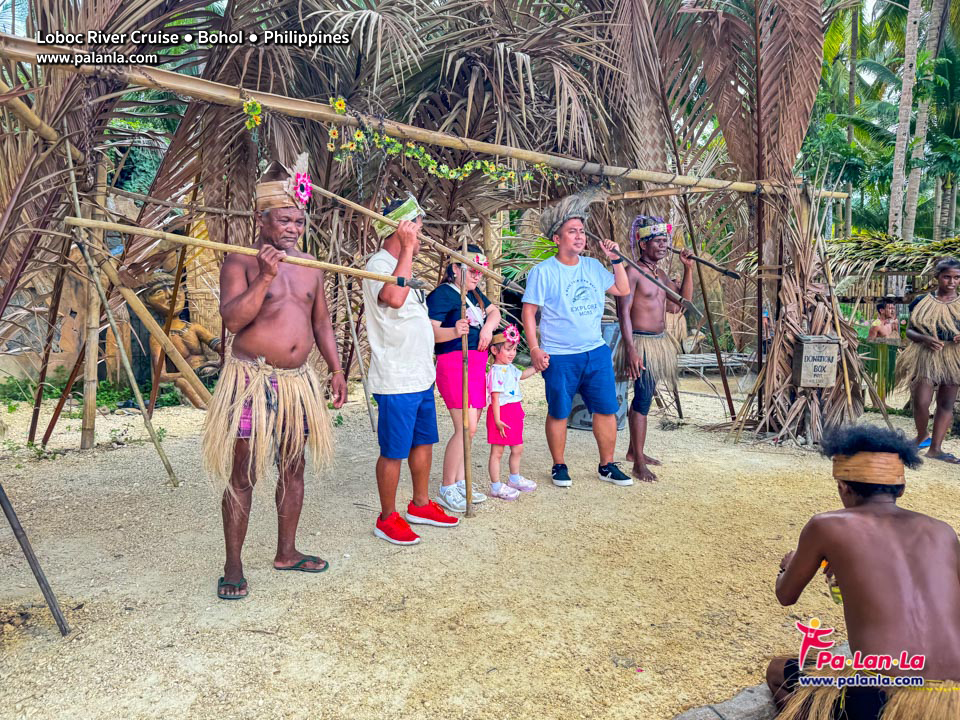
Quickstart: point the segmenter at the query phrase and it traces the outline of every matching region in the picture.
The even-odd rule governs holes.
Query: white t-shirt
[[[410,289],[404,303],[398,310],[379,302],[378,296],[385,283],[365,278],[362,283],[365,308],[367,335],[371,353],[368,381],[370,392],[380,394],[397,394],[421,392],[430,388],[436,379],[433,359],[434,338],[423,291]],[[367,271],[391,276],[398,263],[398,259],[385,250],[381,250],[371,257],[366,266]]]
[[[495,392],[500,393],[498,399],[500,406],[519,402],[523,399],[520,387],[520,382],[522,371],[514,365],[506,365],[494,364],[488,371],[487,376],[488,406],[491,401],[490,393]]]
[[[575,266],[567,266],[552,257],[531,268],[522,302],[541,306],[540,332],[542,349],[550,355],[569,355],[593,350],[605,344],[601,332],[601,321],[604,310],[606,292],[614,285],[614,276],[597,259],[581,256]]]

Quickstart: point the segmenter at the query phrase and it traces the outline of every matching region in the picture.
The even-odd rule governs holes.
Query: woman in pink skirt
[[[468,359],[469,427],[471,436],[475,435],[481,413],[486,403],[486,374],[487,350],[501,317],[500,312],[477,287],[483,274],[458,263],[446,267],[444,282],[427,297],[428,312],[434,328],[435,348],[437,363],[436,386],[450,413],[455,431],[445,446],[442,483],[437,502],[450,511],[463,513],[466,509],[466,498],[462,432],[463,376],[461,337],[468,334]],[[477,264],[488,267],[489,263],[479,247],[470,244],[467,254]],[[461,283],[466,285],[467,319],[461,322]],[[473,503],[485,501],[486,496],[481,493],[473,492]]]
[[[489,469],[492,497],[515,501],[521,492],[531,492],[537,488],[536,483],[520,475],[520,461],[523,450],[524,411],[521,404],[522,396],[519,382],[536,374],[537,370],[531,366],[522,371],[513,364],[520,338],[518,329],[511,324],[493,338],[490,348],[493,363],[490,368],[487,381],[490,403],[486,421],[488,440],[490,447]],[[510,448],[508,483],[501,483],[500,478],[502,456],[506,447]]]

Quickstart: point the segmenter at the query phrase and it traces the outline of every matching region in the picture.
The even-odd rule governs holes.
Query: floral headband
[[[490,264],[487,256],[482,253],[477,253],[471,259],[475,264],[486,268],[490,268]],[[474,268],[470,266],[464,266],[465,269],[470,270],[475,272],[479,272]]]
[[[520,333],[516,326],[513,324],[508,324],[503,330],[492,338],[491,346],[501,344],[506,342],[514,344],[518,344],[521,338]]]
[[[660,223],[658,224],[638,228],[636,231],[636,235],[637,239],[642,239],[654,236],[666,235],[672,232],[672,225],[668,223]]]

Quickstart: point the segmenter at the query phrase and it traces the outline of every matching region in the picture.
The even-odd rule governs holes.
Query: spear
[[[259,251],[255,248],[225,244],[203,239],[135,226],[93,220],[69,216],[64,219],[65,224],[85,228],[96,228],[124,233],[157,238],[184,245],[193,245],[223,252],[256,256]],[[385,283],[411,287],[417,289],[425,287],[423,281],[415,278],[406,278],[380,274],[358,269],[311,259],[289,256],[282,258],[282,262],[374,280]]]

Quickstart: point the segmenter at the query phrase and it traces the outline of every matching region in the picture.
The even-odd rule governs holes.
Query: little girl
[[[516,327],[512,324],[493,337],[490,350],[494,363],[488,371],[487,382],[489,405],[486,422],[488,441],[491,447],[489,466],[491,486],[491,496],[505,500],[516,500],[521,492],[531,492],[537,488],[536,483],[520,475],[520,461],[523,450],[523,429],[524,413],[521,402],[522,396],[519,383],[535,374],[537,370],[531,366],[522,371],[513,365],[520,336]],[[510,474],[507,483],[500,483],[500,465],[505,446],[510,446],[509,470]]]

